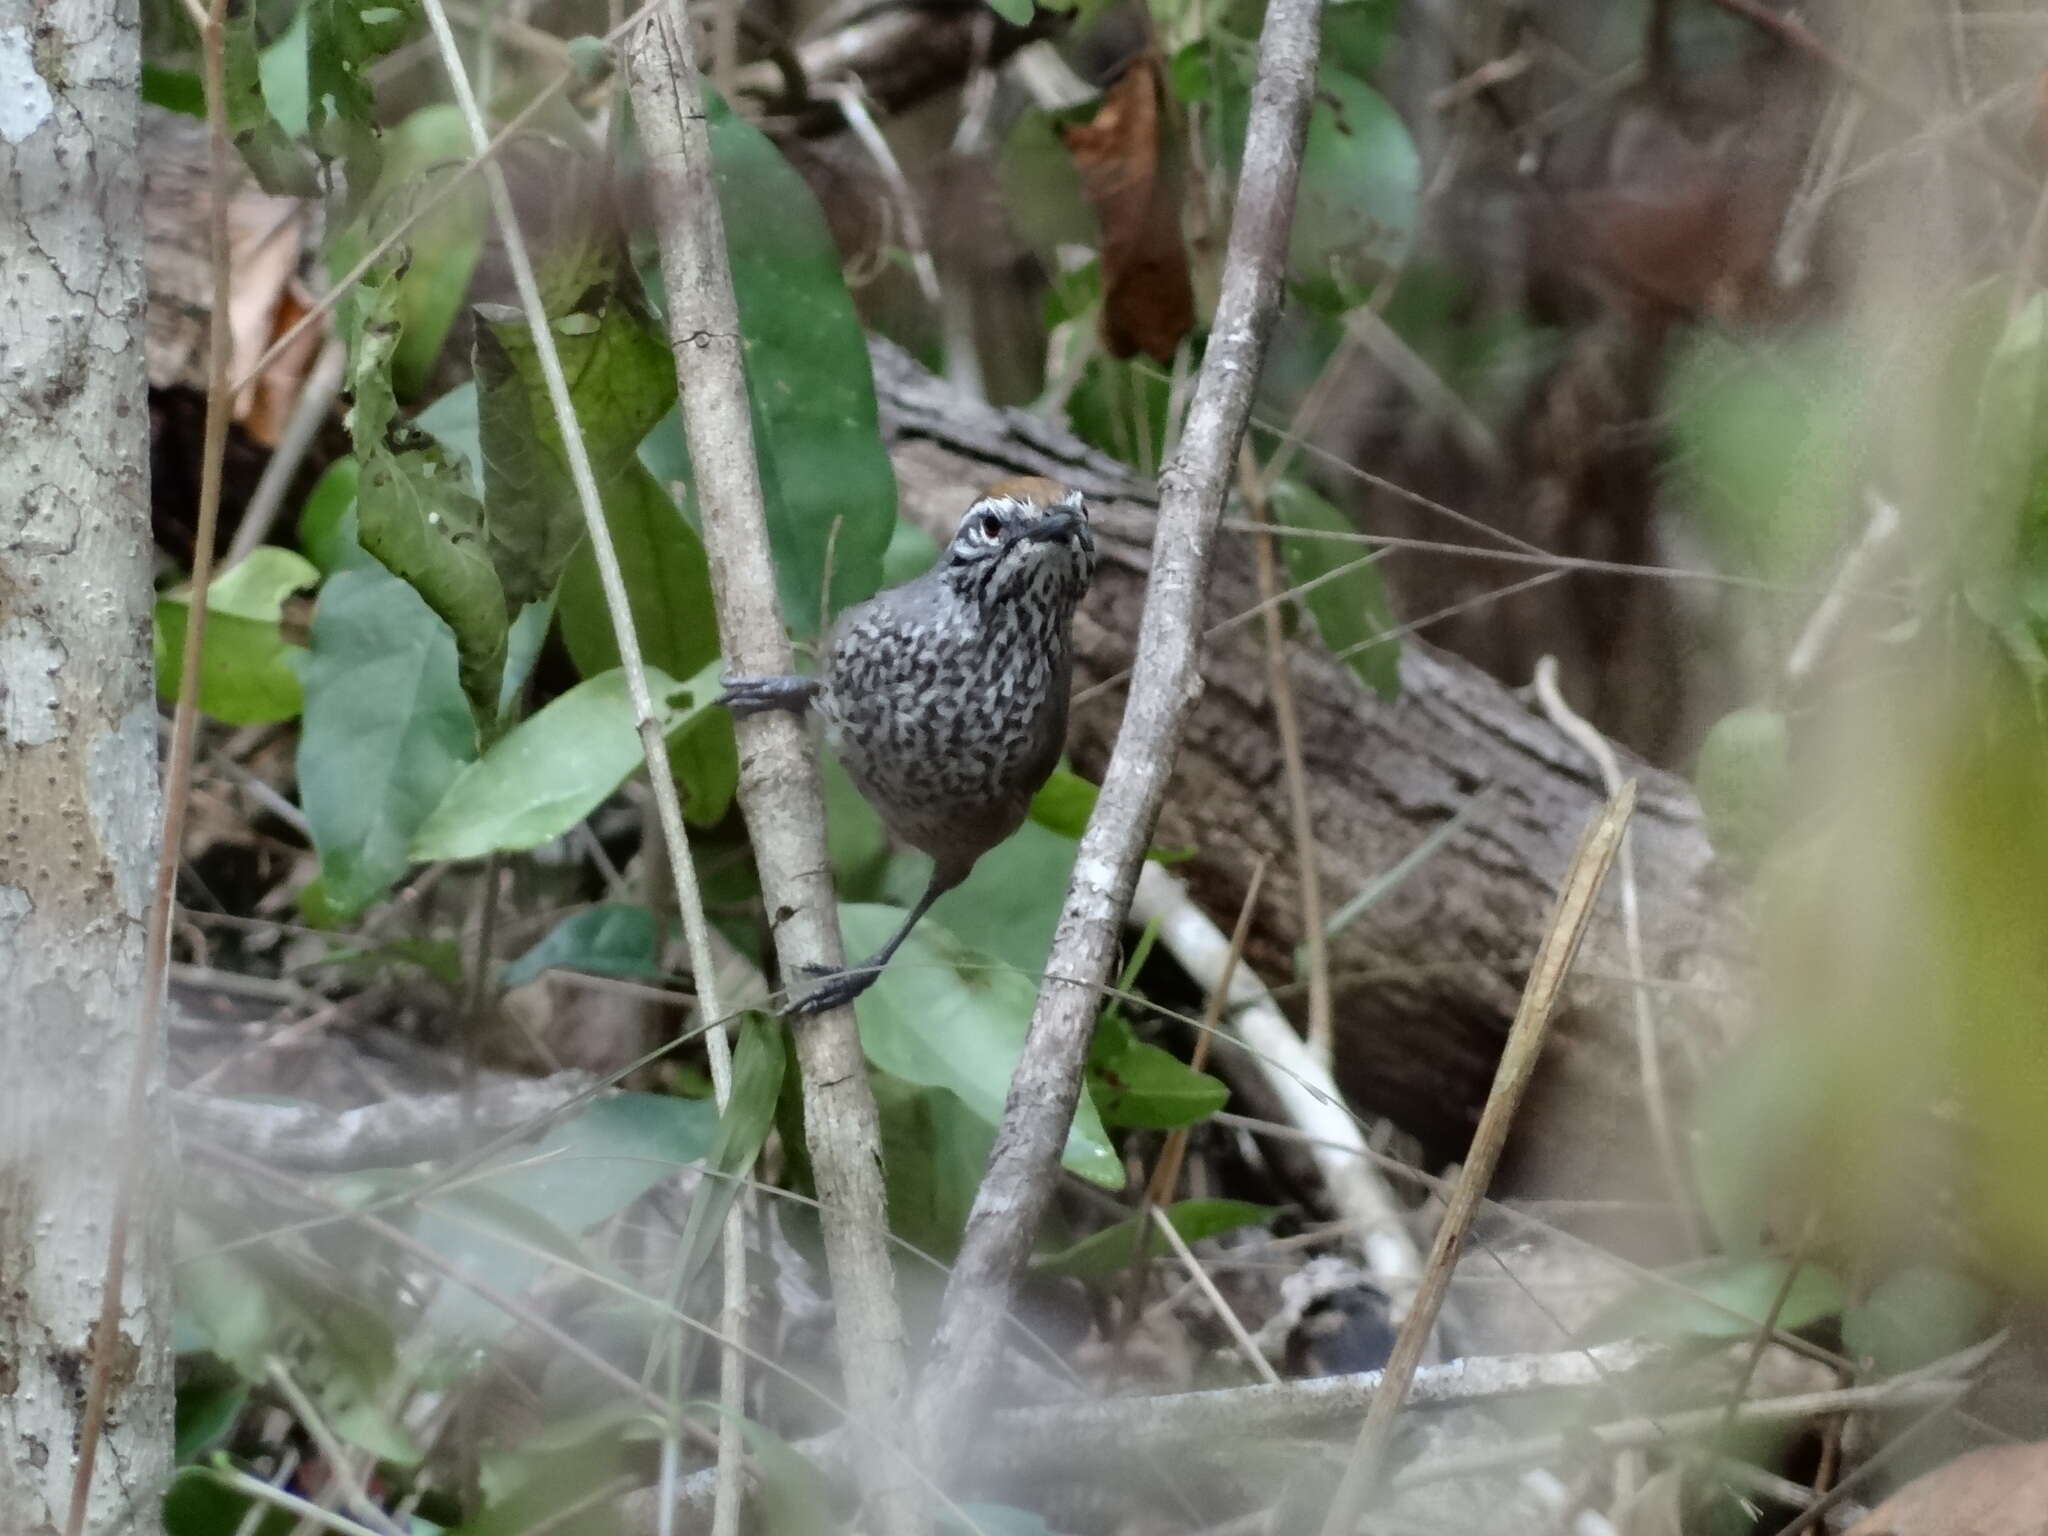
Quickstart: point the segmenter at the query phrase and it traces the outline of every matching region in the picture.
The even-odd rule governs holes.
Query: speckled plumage
[[[831,746],[853,781],[895,835],[935,860],[930,885],[903,928],[875,958],[809,994],[791,1010],[806,1013],[849,1000],[865,987],[934,900],[964,879],[982,855],[1018,829],[1063,749],[1072,666],[1071,619],[1094,573],[1095,548],[1083,499],[1049,482],[1034,479],[1001,485],[969,508],[939,560],[924,574],[848,610],[831,629],[820,678],[728,679],[727,703],[737,711],[816,706]]]
[[[1072,665],[1071,616],[1093,573],[1093,542],[1078,495],[1050,503],[1001,495],[978,501],[933,569],[848,611],[833,628],[818,706],[829,741],[857,786],[897,836],[935,858],[935,874],[962,880],[979,856],[1015,831],[1057,760],[1064,741]],[[1073,519],[1071,537],[1030,538],[1049,519]]]

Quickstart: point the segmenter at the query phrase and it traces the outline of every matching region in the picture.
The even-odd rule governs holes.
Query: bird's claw
[[[880,974],[879,968],[873,967],[840,969],[813,965],[799,967],[807,975],[818,979],[820,984],[801,997],[792,999],[783,1010],[784,1017],[807,1017],[850,1004],[871,986]]]
[[[744,715],[779,709],[800,713],[806,708],[817,690],[818,685],[813,679],[791,675],[739,676],[721,676],[723,692],[716,702],[736,715]]]

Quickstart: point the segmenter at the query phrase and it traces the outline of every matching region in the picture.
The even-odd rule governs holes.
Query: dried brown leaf
[[[1194,299],[1180,220],[1180,199],[1168,168],[1159,109],[1162,86],[1158,62],[1148,55],[1137,59],[1110,88],[1091,123],[1064,126],[1060,132],[1100,226],[1103,291],[1102,335],[1110,355],[1125,359],[1140,352],[1167,364],[1194,321]]]

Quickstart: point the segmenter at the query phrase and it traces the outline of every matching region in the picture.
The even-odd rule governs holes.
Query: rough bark
[[[5,0],[0,6],[0,222],[0,516],[0,1062],[0,1442],[0,1530],[42,1534],[65,1522],[122,1134],[123,1091],[135,1052],[148,897],[159,806],[151,677],[150,580],[140,167],[137,142],[139,16],[129,0]],[[89,1494],[87,1525],[96,1532],[153,1531],[171,1456],[168,1163],[149,1158],[136,1208],[106,1434]]]
[[[1322,880],[1333,906],[1347,900],[1483,791],[1484,801],[1436,856],[1333,941],[1337,1079],[1358,1108],[1387,1115],[1447,1158],[1463,1154],[1555,889],[1578,834],[1605,798],[1594,767],[1568,740],[1480,670],[1412,638],[1403,641],[1401,698],[1384,702],[1302,630],[1290,653],[1290,674],[1302,723]],[[1131,665],[1154,513],[1152,487],[1050,423],[962,398],[887,343],[874,344],[876,372],[905,514],[933,531],[949,530],[967,499],[991,479],[1018,471],[1062,477],[1096,498],[1105,565],[1077,623],[1078,687],[1085,690]],[[1236,911],[1257,854],[1290,842],[1258,626],[1243,623],[1207,642],[1203,695],[1191,718],[1158,834],[1161,844],[1198,850],[1178,871],[1212,913]],[[1521,1144],[1543,1151],[1541,1170],[1520,1159],[1502,1179],[1503,1193],[1587,1188],[1637,1176],[1642,1123],[1618,906],[1611,890],[1586,944],[1567,1010],[1558,1018]],[[1744,926],[1721,892],[1697,803],[1681,779],[1624,759],[1642,786],[1634,832],[1649,974],[1660,980],[1658,1018],[1677,1077],[1726,1042],[1746,961]],[[1246,956],[1269,982],[1289,979],[1300,934],[1295,876],[1285,860],[1274,862]],[[1250,548],[1242,535],[1227,535],[1211,573],[1206,620],[1211,626],[1247,612],[1258,599]],[[1114,740],[1122,693],[1110,688],[1076,705],[1069,743],[1077,769],[1098,775]]]

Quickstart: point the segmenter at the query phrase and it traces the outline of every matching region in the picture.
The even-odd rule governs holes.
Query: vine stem
[[[530,256],[501,166],[493,159],[484,163],[483,174],[494,217],[542,372],[602,586],[648,772],[683,923],[699,1013],[708,1020],[721,1018],[709,931],[663,731],[650,692],[624,579]],[[727,1216],[723,1237],[724,1312],[720,1326],[727,1342],[721,1353],[718,1449],[719,1490],[713,1527],[723,1536],[738,1529],[743,1451],[739,1428],[744,1382],[744,1359],[732,1343],[744,1334],[745,1258],[740,1204],[735,1202]],[[475,154],[484,161],[492,142],[441,0],[425,0],[426,15]],[[712,1028],[703,1035],[717,1103],[722,1113],[731,1097],[731,1047],[723,1028]]]

